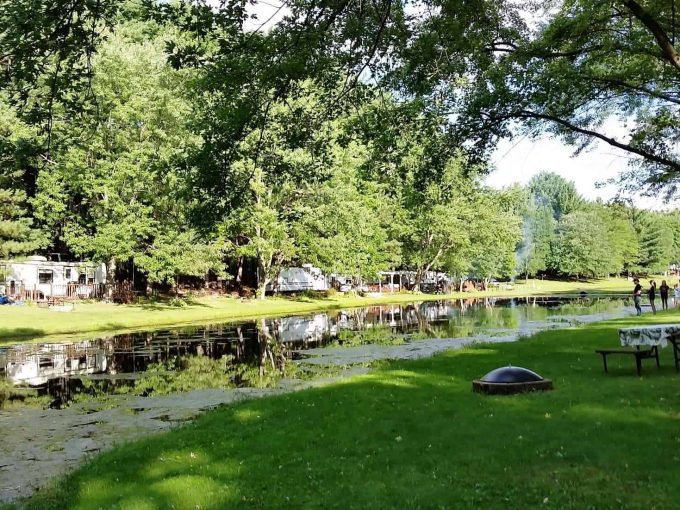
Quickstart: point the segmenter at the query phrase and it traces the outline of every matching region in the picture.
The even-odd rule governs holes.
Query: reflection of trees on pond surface
[[[279,320],[270,321],[274,327],[270,329],[270,326],[263,317],[258,324],[259,363],[259,372],[261,378],[266,375],[268,366],[270,363],[272,373],[279,372],[283,373],[285,369],[287,358],[287,351],[284,343],[280,342],[280,328],[277,327]]]

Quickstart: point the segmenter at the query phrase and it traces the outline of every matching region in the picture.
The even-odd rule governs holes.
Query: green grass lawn
[[[30,306],[19,307],[9,306],[0,306],[0,344],[31,338],[39,338],[47,336],[61,337],[78,334],[93,333],[103,334],[138,329],[226,321],[238,319],[309,312],[320,310],[365,306],[382,303],[393,303],[460,297],[511,296],[534,294],[578,293],[582,291],[606,293],[629,292],[631,285],[626,279],[611,279],[577,282],[530,280],[527,284],[520,282],[511,290],[498,290],[450,295],[400,294],[385,295],[380,297],[345,297],[340,295],[329,298],[279,298],[262,301],[254,300],[243,301],[227,297],[204,298],[184,307],[175,307],[162,303],[131,305],[118,305],[102,303],[76,304],[74,311],[66,313]]]
[[[157,509],[368,508],[372,509],[507,508],[678,508],[680,457],[680,377],[675,373],[670,349],[663,350],[660,370],[649,360],[643,363],[643,378],[636,377],[632,358],[611,358],[610,373],[605,374],[594,348],[618,345],[617,329],[625,325],[679,321],[678,311],[667,314],[599,323],[582,328],[547,332],[517,343],[477,346],[418,361],[390,363],[367,375],[318,389],[221,408],[171,432],[124,445],[102,455],[26,503],[29,509]],[[472,394],[470,382],[493,368],[509,364],[526,366],[555,381],[555,392],[499,397]]]

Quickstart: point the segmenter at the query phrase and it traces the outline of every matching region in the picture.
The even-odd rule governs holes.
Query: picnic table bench
[[[635,357],[637,375],[641,377],[641,363],[642,359],[648,359],[652,358],[656,359],[657,368],[659,365],[659,361],[658,346],[652,346],[646,349],[642,349],[638,346],[637,348],[623,348],[601,349],[596,350],[595,352],[601,355],[603,360],[604,371],[608,373],[607,356],[612,354],[631,355]]]

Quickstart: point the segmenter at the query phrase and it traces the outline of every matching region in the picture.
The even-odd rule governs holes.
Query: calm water
[[[136,394],[151,394],[159,385],[165,385],[167,391],[185,388],[198,380],[205,386],[227,383],[233,386],[260,384],[263,376],[277,371],[284,373],[289,360],[304,357],[298,352],[310,348],[397,342],[414,342],[426,337],[454,338],[479,336],[500,336],[519,331],[526,334],[556,326],[620,316],[629,313],[631,303],[619,298],[541,298],[474,299],[377,306],[312,314],[206,326],[158,330],[71,342],[19,344],[0,348],[0,377],[14,386],[54,397],[53,406],[59,406],[81,393],[120,391],[121,386]],[[176,379],[185,371],[192,371],[183,382]],[[150,374],[154,376],[154,384],[148,383]]]

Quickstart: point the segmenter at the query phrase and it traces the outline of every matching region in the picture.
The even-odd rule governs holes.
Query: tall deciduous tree
[[[609,265],[610,249],[608,242],[608,233],[604,223],[594,212],[576,211],[562,217],[558,225],[557,234],[553,245],[552,254],[555,266],[564,274],[579,277],[601,277],[609,274],[610,264]]]
[[[516,250],[521,238],[521,218],[503,205],[499,192],[483,188],[475,201],[473,208],[475,212],[473,221],[470,226],[470,230],[472,239],[471,264],[473,274],[482,279],[484,289],[488,287],[489,280],[494,277],[513,277],[516,266]]]
[[[394,234],[401,220],[399,207],[395,199],[386,193],[385,185],[364,179],[360,175],[361,166],[365,164],[368,154],[367,148],[353,140],[346,146],[335,145],[331,155],[331,178],[317,187],[311,195],[300,222],[296,224],[296,237],[299,241],[298,257],[300,261],[312,263],[327,273],[376,279],[379,272],[400,265],[401,247]]]
[[[559,220],[561,216],[575,211],[581,207],[583,200],[578,193],[575,184],[552,172],[542,172],[532,177],[527,187],[538,207],[546,207],[551,210],[555,219]]]
[[[551,207],[544,205],[537,205],[535,199],[530,195],[523,220],[522,236],[517,253],[517,268],[520,273],[525,275],[526,279],[539,272],[549,270],[550,251],[553,241],[557,224],[554,218],[554,212]]]
[[[278,276],[283,267],[297,258],[301,240],[295,235],[301,232],[299,225],[305,214],[305,208],[320,186],[330,178],[331,159],[328,152],[334,144],[337,133],[333,122],[318,120],[316,113],[323,107],[315,90],[309,83],[301,83],[296,96],[270,105],[268,113],[269,122],[259,130],[253,130],[237,147],[238,159],[234,160],[223,176],[230,190],[231,198],[226,208],[222,226],[223,236],[230,242],[235,255],[251,257],[257,261],[258,275],[257,295],[264,299],[267,286]]]
[[[533,16],[543,18],[534,30],[525,28],[508,37],[498,36],[494,61],[472,87],[463,107],[466,127],[464,136],[471,136],[482,146],[493,144],[497,136],[510,136],[518,122],[532,136],[547,133],[558,136],[579,151],[596,142],[607,144],[630,158],[630,171],[622,174],[621,185],[637,194],[641,188],[671,196],[677,191],[680,180],[680,155],[677,144],[680,134],[678,85],[680,81],[680,60],[676,42],[677,29],[676,2],[663,0],[602,2],[598,0],[574,0],[533,12]],[[611,120],[620,127],[613,133]]]
[[[469,266],[472,231],[470,227],[474,219],[475,211],[473,206],[477,185],[474,180],[465,176],[465,159],[461,157],[451,160],[447,163],[439,179],[431,182],[421,190],[414,175],[409,176],[405,190],[405,229],[403,240],[405,262],[416,271],[416,286],[424,279],[428,271],[445,269],[449,266],[462,270]]]
[[[71,143],[50,161],[48,171],[41,172],[38,179],[39,193],[33,201],[37,217],[46,231],[66,245],[71,252],[108,262],[113,274],[118,263],[135,258],[137,267],[155,279],[186,269],[189,254],[196,253],[195,265],[204,273],[205,261],[200,259],[201,250],[186,250],[181,261],[160,248],[173,238],[180,244],[190,238],[192,243],[206,245],[210,240],[200,238],[188,223],[188,210],[191,205],[185,197],[186,184],[179,171],[180,164],[200,139],[189,131],[188,124],[192,109],[188,99],[187,76],[167,66],[165,51],[165,36],[154,23],[136,21],[118,24],[116,33],[109,37],[93,61],[94,75],[92,89],[97,98],[99,110],[97,115],[85,115],[62,129],[69,128]],[[152,261],[156,253],[162,258]]]
[[[666,272],[671,261],[673,250],[673,232],[661,216],[645,211],[634,211],[633,222],[633,226],[637,233],[638,241],[638,248],[635,266],[633,266],[633,270],[637,271],[653,273],[661,273]]]

